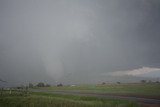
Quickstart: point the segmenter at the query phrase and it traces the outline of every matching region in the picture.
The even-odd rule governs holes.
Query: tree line
[[[42,82],[37,83],[39,84],[34,85],[31,83],[30,82],[28,86],[29,88],[38,87],[50,87],[51,85],[50,84],[46,84]]]

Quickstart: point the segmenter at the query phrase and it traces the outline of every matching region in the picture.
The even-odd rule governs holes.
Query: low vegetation
[[[9,91],[5,91],[4,93],[3,91],[3,95],[0,95],[0,107],[139,107],[139,106],[136,102],[123,100],[118,100],[106,98],[102,98],[90,97],[83,96],[67,95],[54,94],[40,93],[35,92],[29,93],[14,91],[11,94]]]
[[[61,91],[59,90],[68,91],[72,91],[89,92],[94,92],[98,93],[96,92],[103,93],[124,93],[135,94],[152,95],[160,95],[160,84],[158,83],[145,83],[125,84],[124,83],[118,84],[109,84],[105,83],[107,84],[91,85],[82,85],[68,86],[64,86],[60,87],[54,86],[42,88],[37,88],[40,89],[52,90],[56,90]]]
[[[141,95],[139,94],[148,95],[160,95],[160,84],[158,83],[149,83],[129,84],[122,84],[124,83],[118,84],[110,84],[104,83],[106,84],[92,85],[65,85],[57,86],[59,85],[54,86],[42,87],[33,86],[31,83],[29,89],[27,88],[15,88],[11,90],[12,89],[4,89],[0,90],[0,107],[140,107],[142,106],[138,103],[133,101],[116,99],[97,97],[72,95],[58,94],[38,92],[33,92],[30,90],[37,90],[41,89],[46,90],[56,90],[60,91],[61,90],[74,92],[72,91],[87,92],[106,93],[129,93],[136,94]]]

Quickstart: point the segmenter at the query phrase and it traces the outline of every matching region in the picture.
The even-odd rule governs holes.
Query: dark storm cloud
[[[135,0],[131,1],[127,0],[53,0],[55,1],[49,0],[44,1],[42,0],[29,0],[25,1],[21,0],[1,0],[0,3],[0,78],[18,83],[25,82],[50,81],[50,82],[63,80],[71,78],[76,81],[80,81],[84,78],[90,79],[94,75],[100,75],[101,73],[119,71],[131,69],[136,69],[143,66],[160,67],[160,41],[160,4],[159,0]]]

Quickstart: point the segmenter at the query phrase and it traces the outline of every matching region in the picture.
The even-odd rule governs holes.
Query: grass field
[[[37,92],[29,92],[24,90],[20,91],[11,91],[13,92],[2,90],[0,92],[0,107],[141,107],[141,105],[137,102],[127,100],[115,99],[100,97],[82,96],[74,95],[56,94]],[[37,87],[33,87],[36,89],[51,90],[55,90],[62,91],[60,90],[67,91],[75,91],[84,92],[113,93],[127,93],[147,95],[156,95],[154,96],[160,95],[160,84],[154,84],[156,83],[152,84],[115,84],[95,85],[84,85],[68,86],[56,87],[58,86],[44,87],[43,88]]]
[[[33,92],[29,94],[23,93],[25,94],[19,93],[16,92],[16,91],[11,94],[7,91],[0,96],[0,107],[139,107],[141,106],[137,103],[132,101],[122,100],[118,100],[106,98],[102,98],[90,97],[83,96],[67,95],[54,94],[40,93],[33,93]]]
[[[107,93],[128,93],[135,94],[152,95],[160,95],[160,84],[152,83],[148,84],[150,83],[140,84],[142,83],[137,84],[139,83],[135,84],[113,84],[97,85],[85,85],[69,86],[65,86],[59,87],[55,86],[49,87],[38,88],[38,89],[55,90],[72,91],[88,92],[92,92]]]

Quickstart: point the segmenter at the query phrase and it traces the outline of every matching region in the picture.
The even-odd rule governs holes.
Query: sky
[[[160,0],[0,0],[0,79],[8,81],[8,84],[17,84],[42,82],[57,83],[61,82],[76,83],[86,83],[89,81],[95,82],[101,80],[101,75],[109,76],[113,75],[120,76],[124,75],[143,76],[144,73],[148,77],[156,75],[156,77],[160,77],[160,9]],[[115,79],[112,77],[111,81]]]

